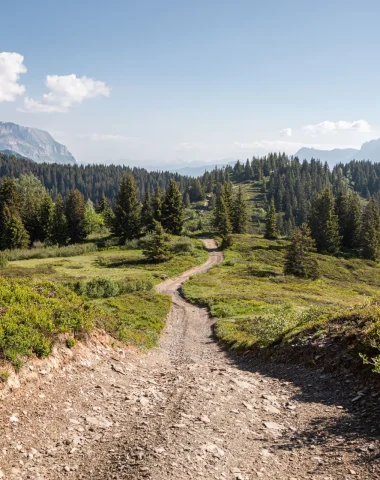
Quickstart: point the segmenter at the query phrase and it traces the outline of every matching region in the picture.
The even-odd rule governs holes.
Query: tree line
[[[182,195],[176,182],[171,178],[166,192],[157,186],[152,196],[146,191],[144,202],[140,201],[138,189],[132,175],[128,173],[122,178],[116,198],[114,210],[103,193],[96,206],[89,198],[86,202],[83,194],[77,189],[70,190],[65,201],[59,193],[54,202],[40,180],[34,176],[21,174],[20,178],[4,177],[0,185],[0,249],[26,248],[37,242],[48,244],[63,245],[83,242],[89,234],[110,230],[121,242],[139,237],[158,228],[157,223],[167,232],[176,235],[181,233],[184,220],[184,205]]]

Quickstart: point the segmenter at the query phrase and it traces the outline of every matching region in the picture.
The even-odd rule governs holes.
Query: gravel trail
[[[212,338],[212,322],[206,310],[189,304],[179,294],[180,285],[190,276],[207,270],[223,259],[213,240],[205,239],[210,256],[206,263],[159,285],[158,290],[173,297],[173,306],[159,347],[144,355],[129,351],[116,351],[98,343],[95,353],[78,352],[76,362],[71,359],[54,372],[36,372],[36,379],[4,399],[1,408],[3,435],[0,441],[0,462],[3,478],[53,480],[66,478],[99,480],[110,479],[220,479],[250,480],[258,478],[277,479],[380,479],[377,413],[378,397],[358,388],[350,376],[337,380],[323,373],[298,366],[263,364],[224,352]]]

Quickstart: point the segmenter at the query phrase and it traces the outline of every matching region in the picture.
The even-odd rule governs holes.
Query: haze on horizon
[[[56,140],[66,145],[79,162],[125,162],[140,165],[210,164],[228,159],[245,158],[275,150],[292,154],[304,146],[322,149],[360,147],[363,142],[380,136],[380,124],[377,117],[380,68],[375,61],[380,47],[380,34],[377,23],[380,12],[380,4],[372,0],[360,3],[345,0],[321,1],[316,4],[299,0],[265,2],[240,0],[234,2],[194,1],[186,4],[172,0],[115,1],[107,4],[94,0],[90,8],[83,2],[68,1],[53,5],[45,0],[21,1],[17,12],[11,4],[2,5],[2,40],[0,56],[0,120],[48,130]]]

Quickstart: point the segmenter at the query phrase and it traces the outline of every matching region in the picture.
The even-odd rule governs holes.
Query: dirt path
[[[211,338],[212,321],[205,310],[191,305],[181,298],[178,289],[190,275],[207,270],[223,258],[212,240],[204,240],[210,252],[208,263],[158,285],[159,290],[173,296],[173,307],[160,346],[146,355],[113,351],[106,346],[98,348],[95,353],[82,353],[77,362],[69,361],[59,373],[37,372],[35,381],[6,399],[1,406],[3,435],[0,441],[0,462],[4,478],[17,479],[23,478],[53,480],[66,478],[102,480],[107,479],[234,479],[249,480],[257,478],[296,479],[312,479],[379,478],[377,429],[363,401],[367,397],[356,390],[348,377],[338,385],[332,377],[300,367],[270,366],[226,355]]]

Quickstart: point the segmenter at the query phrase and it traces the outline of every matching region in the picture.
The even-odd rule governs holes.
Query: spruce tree
[[[267,214],[266,218],[266,222],[264,238],[271,240],[276,239],[278,238],[277,229],[277,223],[276,212],[275,208],[274,199],[272,198]]]
[[[0,249],[5,249],[24,248],[28,246],[30,242],[29,235],[25,228],[21,217],[20,206],[20,195],[15,181],[13,178],[5,177],[1,183],[0,188]]]
[[[323,193],[318,195],[312,202],[311,210],[308,223],[311,230],[311,234],[316,243],[317,252],[336,253],[340,248],[342,236],[339,233],[339,227],[338,218],[335,213],[334,204],[334,200],[330,189],[326,188]]]
[[[226,248],[232,245],[232,229],[230,220],[229,211],[223,193],[217,197],[213,217],[212,224],[217,233],[222,239],[222,248]]]
[[[45,193],[41,202],[39,210],[38,221],[39,230],[38,234],[38,238],[42,243],[51,239],[53,226],[54,212],[54,205],[52,200],[49,194]]]
[[[71,243],[79,243],[83,242],[87,235],[86,229],[85,214],[85,204],[83,195],[76,189],[71,189],[66,204],[66,214],[68,229],[69,238]]]
[[[148,237],[144,239],[143,246],[143,253],[149,260],[158,261],[164,261],[168,259],[170,255],[169,248],[168,237],[164,230],[162,226],[159,222],[155,222],[155,225],[152,233]]]
[[[124,176],[121,182],[119,192],[117,196],[117,203],[115,211],[115,217],[113,229],[113,232],[124,240],[129,240],[139,237],[141,225],[140,223],[141,219],[141,206],[137,189],[133,176],[129,174]]]
[[[66,245],[69,239],[68,225],[66,216],[65,212],[65,208],[62,196],[58,193],[56,200],[54,208],[53,224],[52,229],[52,241],[60,246]]]
[[[105,226],[109,229],[111,229],[114,223],[114,214],[110,206],[107,199],[103,193],[99,202],[96,210],[98,214],[102,216],[104,223]]]
[[[170,180],[169,186],[165,196],[164,201],[162,207],[162,225],[166,231],[172,234],[176,235],[180,235],[183,227],[184,219],[184,209],[183,205],[182,196],[180,192],[177,184],[174,180]]]
[[[27,248],[30,242],[29,236],[23,224],[20,214],[16,210],[11,208],[6,205],[2,211],[3,223],[3,227],[0,244],[2,249],[6,249]]]
[[[232,228],[233,233],[242,234],[246,233],[248,216],[247,211],[247,205],[244,196],[242,187],[240,185],[237,193],[232,200],[232,216],[231,220]]]
[[[146,192],[141,212],[141,224],[143,229],[148,232],[152,231],[155,227],[155,223],[153,207],[151,198],[148,190]]]
[[[380,218],[378,205],[374,197],[371,197],[364,211],[362,228],[361,241],[362,253],[364,257],[375,261],[379,258],[380,250]]]
[[[351,192],[348,198],[348,208],[347,210],[346,221],[345,240],[347,248],[358,248],[360,245],[360,240],[362,228],[362,209],[359,195],[355,192]]]
[[[315,279],[319,276],[318,269],[318,264],[315,258],[312,257],[311,252],[315,251],[315,243],[310,234],[311,233],[309,228],[305,223],[295,229],[291,242],[287,249],[285,256],[284,275],[292,275],[305,278]]]
[[[153,198],[152,199],[152,203],[154,219],[159,222],[161,222],[162,213],[163,193],[159,187],[157,186],[155,189]]]

